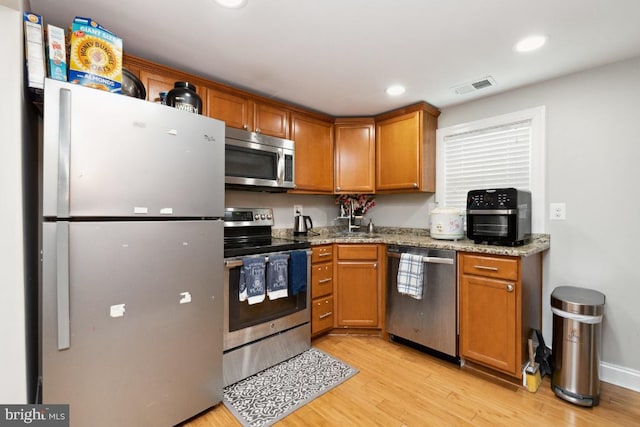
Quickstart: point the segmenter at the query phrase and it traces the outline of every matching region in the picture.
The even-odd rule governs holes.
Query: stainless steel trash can
[[[605,301],[605,295],[597,291],[573,286],[561,286],[554,289],[551,296],[551,309],[553,313],[553,328],[552,349],[554,365],[551,381],[551,388],[557,396],[572,403],[583,406],[595,406],[599,404],[600,388],[601,327]]]

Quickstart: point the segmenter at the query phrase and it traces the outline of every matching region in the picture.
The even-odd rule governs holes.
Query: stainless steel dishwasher
[[[457,296],[456,253],[452,250],[433,249],[403,246],[388,246],[387,253],[388,261],[387,282],[386,331],[394,337],[398,337],[421,345],[457,359],[458,353],[458,311]],[[397,286],[397,277],[401,253],[409,253],[423,256],[424,270],[423,294],[420,300],[399,293]]]

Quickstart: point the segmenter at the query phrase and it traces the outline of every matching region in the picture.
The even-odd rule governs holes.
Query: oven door
[[[514,241],[518,240],[517,232],[518,222],[517,210],[469,210],[467,214],[467,234],[469,238],[478,241]]]
[[[307,291],[274,300],[270,300],[267,296],[263,302],[251,305],[246,301],[239,301],[239,282],[242,259],[225,259],[224,282],[224,323],[223,350],[227,351],[272,335],[280,333],[294,327],[310,322],[310,261],[311,251],[307,251]],[[268,258],[269,254],[260,254]]]

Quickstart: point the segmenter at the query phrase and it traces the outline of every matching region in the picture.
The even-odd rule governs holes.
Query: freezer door
[[[224,209],[224,123],[214,119],[134,98],[47,79],[45,86],[43,169],[43,208],[45,217],[126,217],[130,216],[151,217],[222,217]]]
[[[222,398],[223,261],[222,257],[223,221],[119,222],[65,222],[43,224],[43,269],[41,326],[42,334],[42,403],[69,403],[71,426],[172,426],[220,402]]]

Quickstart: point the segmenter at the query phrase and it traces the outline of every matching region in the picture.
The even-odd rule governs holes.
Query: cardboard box
[[[47,55],[48,75],[50,78],[62,81],[67,81],[66,49],[65,34],[64,29],[48,24],[47,27]]]
[[[27,80],[28,88],[38,93],[42,92],[44,88],[44,83],[46,74],[45,57],[43,29],[41,16],[30,12],[24,12],[23,15],[25,44],[25,56],[27,68]]]
[[[88,18],[76,17],[71,27],[69,62],[69,81],[78,84],[120,94],[122,78],[122,39],[110,32],[93,20]]]

